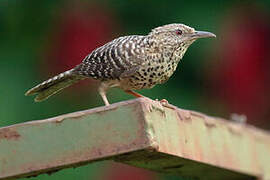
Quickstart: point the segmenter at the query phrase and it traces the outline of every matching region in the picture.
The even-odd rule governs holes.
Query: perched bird
[[[61,90],[83,79],[90,78],[100,80],[99,93],[104,101],[105,105],[110,105],[106,96],[106,91],[112,87],[118,87],[126,92],[135,96],[136,97],[141,97],[143,96],[133,91],[148,88],[152,88],[156,85],[165,83],[175,71],[177,66],[187,49],[195,40],[199,38],[216,37],[213,33],[201,31],[195,31],[195,29],[182,24],[169,24],[155,28],[147,35],[143,36],[139,35],[135,35],[120,37],[94,50],[88,55],[84,59],[81,63],[74,68],[49,79],[27,91],[25,95],[32,95],[37,94],[35,101],[42,101],[55,94]]]

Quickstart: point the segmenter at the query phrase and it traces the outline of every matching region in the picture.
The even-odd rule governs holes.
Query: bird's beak
[[[216,36],[216,35],[210,32],[202,31],[196,31],[190,35],[191,40],[192,39],[205,38],[215,38]]]

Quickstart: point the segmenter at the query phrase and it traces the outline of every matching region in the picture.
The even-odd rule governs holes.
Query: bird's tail
[[[35,101],[38,102],[43,101],[65,88],[83,79],[85,79],[86,78],[75,73],[73,69],[70,70],[65,72],[64,72],[49,79],[41,83],[29,90],[24,94],[27,96],[37,94]]]

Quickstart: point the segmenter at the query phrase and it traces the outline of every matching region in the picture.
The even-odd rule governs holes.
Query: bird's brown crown
[[[173,23],[175,24],[169,24],[154,28],[148,35],[155,43],[159,45],[159,47],[164,47],[174,49],[180,49],[184,51],[198,38],[215,37],[213,33],[201,31],[197,31],[193,28],[183,24],[179,24]]]
[[[185,44],[188,44],[188,46],[195,40],[188,37],[192,36],[190,35],[196,32],[195,31],[194,28],[192,28],[183,24],[167,24],[169,25],[165,25],[152,29],[148,36],[150,36],[159,46],[163,46],[168,48],[170,47],[174,49]]]
[[[170,32],[178,34],[177,33],[178,31],[182,31],[182,33],[191,33],[195,32],[195,29],[183,24],[179,24],[173,23],[175,24],[169,24],[157,27],[151,30],[150,34],[154,35],[152,34],[166,33]]]

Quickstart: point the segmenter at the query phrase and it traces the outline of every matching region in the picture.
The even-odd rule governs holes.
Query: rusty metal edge
[[[90,109],[79,111],[74,112],[66,114],[53,117],[45,119],[39,120],[31,120],[27,122],[15,124],[3,127],[0,127],[0,130],[6,128],[10,128],[22,126],[31,124],[35,124],[47,122],[59,122],[59,123],[63,121],[67,118],[78,118],[85,115],[88,115],[101,112],[108,111],[116,110],[119,106],[123,106],[131,104],[138,103],[142,104],[146,101],[143,100],[146,98],[137,98],[135,99],[129,100],[115,103],[108,106],[103,106],[97,107]]]
[[[144,122],[144,113],[143,108],[145,103],[144,98],[137,98],[137,99],[116,103],[109,106],[104,106],[91,109],[87,110],[80,111],[67,114],[58,116],[51,118],[40,120],[36,120],[23,123],[16,124],[0,128],[0,132],[11,129],[23,126],[27,126],[35,124],[35,125],[39,124],[48,123],[60,123],[64,121],[69,118],[79,118],[86,115],[89,115],[97,113],[101,113],[105,111],[110,111],[117,110],[120,106],[124,106],[134,104],[138,104],[138,105],[140,109],[140,113],[139,114],[143,120]],[[138,151],[143,149],[150,150],[152,149],[151,144],[151,140],[150,140],[146,138],[146,141],[141,144],[140,146],[132,147],[123,151],[116,155],[110,154],[109,154],[92,159],[86,159],[85,161],[77,162],[73,162],[69,164],[58,164],[57,166],[53,167],[44,167],[37,170],[16,175],[8,176],[4,176],[0,177],[0,179],[14,179],[26,177],[35,177],[39,175],[44,173],[51,174],[60,170],[67,168],[76,167],[94,162],[106,160],[112,160],[115,156],[120,155],[126,153],[130,153]],[[148,137],[146,132],[146,137]]]

